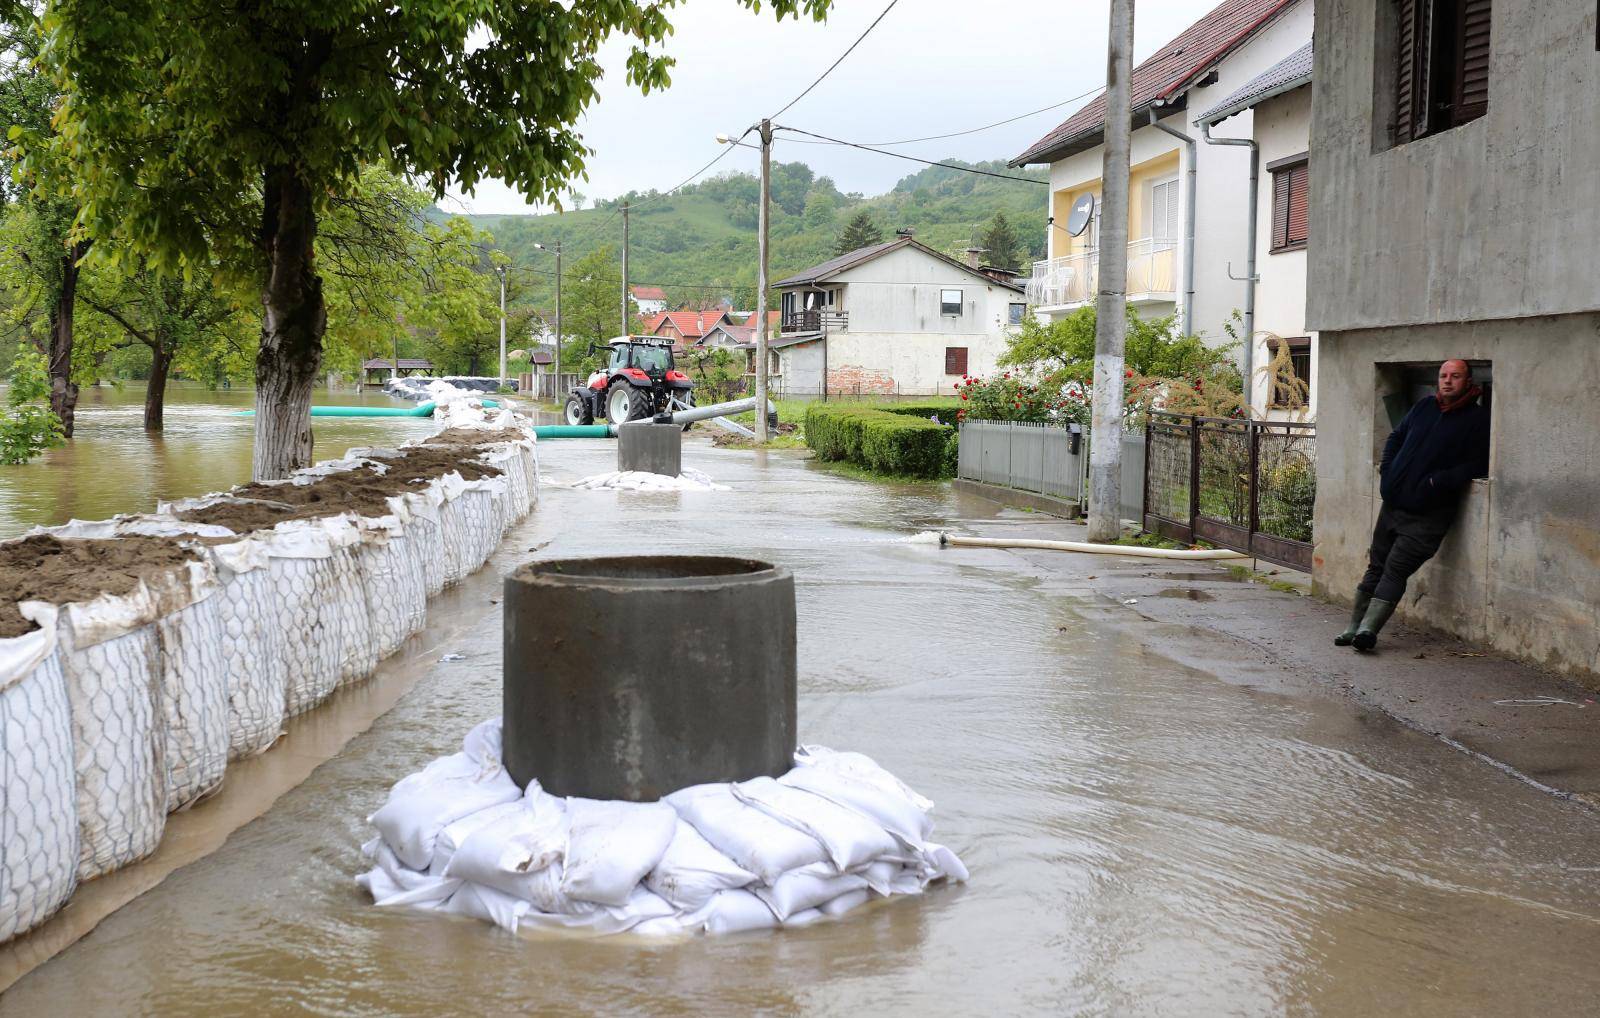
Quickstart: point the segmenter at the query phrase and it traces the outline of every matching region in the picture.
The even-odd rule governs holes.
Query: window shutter
[[[1273,201],[1271,249],[1280,249],[1288,244],[1288,224],[1290,208],[1291,186],[1291,171],[1284,170],[1273,173]]]
[[[1309,181],[1308,164],[1300,164],[1281,175],[1289,181],[1288,207],[1285,239],[1287,244],[1304,244],[1308,238],[1308,185]]]
[[[1417,0],[1397,0],[1396,4],[1398,25],[1396,111],[1395,127],[1396,143],[1402,143],[1412,139],[1415,104],[1416,24],[1416,12]]]
[[[1454,124],[1461,124],[1482,116],[1487,110],[1489,77],[1491,0],[1461,0],[1460,15],[1461,21],[1458,90],[1455,99]]]
[[[967,371],[967,360],[968,348],[960,347],[945,348],[945,374],[966,376]]]

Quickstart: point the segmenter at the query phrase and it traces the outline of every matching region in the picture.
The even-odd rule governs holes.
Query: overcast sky
[[[867,144],[966,130],[1056,103],[1103,87],[1109,0],[1005,0],[991,4],[965,0],[902,0],[827,79],[777,122]],[[717,132],[735,133],[782,107],[836,59],[881,11],[888,0],[837,0],[827,24],[774,20],[768,8],[755,15],[733,0],[690,0],[668,14],[677,30],[665,47],[677,60],[671,88],[643,97],[625,81],[626,43],[614,38],[603,51],[606,74],[580,130],[595,154],[588,160],[588,179],[572,185],[590,199],[676,185],[718,153]],[[778,143],[773,158],[805,162],[846,190],[878,195],[918,165],[839,146]],[[897,147],[897,151],[926,158],[983,159],[1015,156],[1084,103],[1087,98],[1003,127],[964,137]],[[1137,0],[1135,59],[1142,59],[1216,5],[1217,0]],[[444,203],[450,211],[509,213],[533,211],[513,189],[494,181]],[[710,170],[756,170],[758,153],[739,148]]]

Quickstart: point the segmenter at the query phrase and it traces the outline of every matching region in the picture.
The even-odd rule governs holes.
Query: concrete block
[[[618,429],[618,470],[623,471],[639,471],[675,477],[681,473],[681,449],[682,429],[677,425],[641,421],[622,424]]]

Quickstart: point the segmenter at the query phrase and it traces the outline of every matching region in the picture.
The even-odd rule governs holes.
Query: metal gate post
[[[1190,491],[1189,522],[1192,538],[1196,521],[1200,514],[1200,441],[1198,416],[1191,414],[1189,424],[1191,433],[1190,466]]]
[[[1253,549],[1253,539],[1258,527],[1259,464],[1260,442],[1260,429],[1256,421],[1247,421],[1247,433],[1249,441],[1249,455],[1247,532],[1246,545]]]

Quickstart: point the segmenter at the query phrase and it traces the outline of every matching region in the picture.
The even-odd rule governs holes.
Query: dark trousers
[[[1398,602],[1403,595],[1410,577],[1435,554],[1454,521],[1455,506],[1427,514],[1417,514],[1391,507],[1386,502],[1380,510],[1369,550],[1369,566],[1357,589],[1361,592],[1390,603]]]

